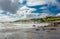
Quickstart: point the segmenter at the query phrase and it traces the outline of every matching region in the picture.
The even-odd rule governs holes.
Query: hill
[[[33,19],[28,18],[20,20],[14,21],[15,22],[55,22],[59,21],[60,23],[60,16],[49,16],[51,17],[41,18],[31,18]]]

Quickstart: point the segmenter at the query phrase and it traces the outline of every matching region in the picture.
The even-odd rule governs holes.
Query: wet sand
[[[25,28],[21,29],[14,30],[6,31],[0,31],[0,39],[60,39],[60,29],[52,30],[43,30],[41,29],[37,31],[35,28]]]

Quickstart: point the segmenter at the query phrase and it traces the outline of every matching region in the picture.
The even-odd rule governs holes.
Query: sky
[[[18,20],[26,18],[42,18],[48,16],[60,16],[60,0],[0,0],[0,22],[6,22]],[[2,19],[3,19],[3,20],[2,21]]]

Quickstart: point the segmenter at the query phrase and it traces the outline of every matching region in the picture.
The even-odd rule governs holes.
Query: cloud
[[[50,5],[48,4],[55,5],[56,4],[58,8],[58,10],[60,6],[58,2],[55,1],[57,0],[0,0],[0,9],[3,9],[1,10],[6,11],[12,13],[17,13],[18,10],[19,12],[19,8],[20,8],[25,4],[28,6],[34,6],[47,4]],[[52,11],[51,9],[50,11]],[[54,10],[54,12],[55,12],[55,11]]]
[[[49,16],[53,16],[53,14],[47,13],[40,13],[42,14],[36,13],[37,14],[33,13],[29,13],[31,14],[23,14],[27,17],[25,18],[44,18]]]
[[[19,17],[18,15],[9,13],[10,12],[1,11],[0,14],[0,22],[12,22],[16,20],[23,19],[23,15],[21,13]]]
[[[33,6],[45,4],[47,3],[43,0],[27,0],[27,5],[29,6]]]
[[[17,13],[17,11],[20,7],[22,5],[19,5],[18,0],[0,0],[0,8],[1,10],[9,12],[15,14],[13,13]]]
[[[19,8],[21,9],[17,11],[17,14],[18,16],[22,14],[23,16],[24,14],[23,18],[43,18],[47,16],[52,16],[53,14],[49,12],[49,11],[45,9],[47,7],[43,7],[39,9],[43,9],[43,13],[32,13],[32,11],[36,11],[36,9],[34,8],[29,8],[26,6],[21,7],[23,8]]]
[[[17,14],[18,16],[22,14],[23,16],[24,14],[23,18],[42,18],[47,16],[51,16],[53,14],[47,13],[33,13],[31,12],[37,10],[34,8],[28,8],[27,6],[23,6],[25,7],[19,8],[21,9],[17,11]],[[50,12],[48,11],[43,11],[46,12]],[[43,8],[45,7],[41,8],[41,9],[45,9]]]
[[[27,5],[28,7],[37,9],[38,8],[40,7],[40,10],[41,8],[46,7],[47,10],[51,12],[48,13],[56,14],[60,12],[60,2],[59,4],[57,0],[28,0],[27,3]],[[43,12],[41,10],[39,11],[37,12]],[[48,6],[43,6],[43,5],[47,5]],[[42,5],[42,6],[41,7],[41,5]],[[36,11],[35,10],[35,12],[36,12]],[[38,9],[38,10],[39,10],[39,9]]]
[[[14,21],[14,20],[24,19],[24,18],[42,18],[47,16],[52,16],[52,15],[54,16],[53,14],[57,14],[57,17],[59,14],[57,14],[58,13],[60,12],[60,4],[56,0],[0,0],[0,13],[1,15],[0,15],[0,21],[4,21],[5,23],[6,21]],[[4,12],[3,11],[4,11]],[[2,12],[3,12],[3,13]],[[9,13],[8,13],[9,12]],[[3,20],[2,20],[3,19]],[[5,19],[5,20],[4,20]]]
[[[0,22],[6,22],[13,21],[13,19],[8,17],[9,16],[5,16],[0,14]]]
[[[46,17],[51,15],[48,13],[41,13],[39,17],[41,18],[45,18]]]
[[[59,13],[57,14],[56,15],[56,16],[60,16],[60,13]]]

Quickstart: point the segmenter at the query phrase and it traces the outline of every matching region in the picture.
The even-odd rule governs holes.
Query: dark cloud
[[[19,7],[18,1],[14,0],[14,2],[13,2],[10,0],[0,0],[0,8],[1,6],[0,10],[1,8],[4,12],[5,11],[15,14],[13,13],[16,13],[20,6]]]

